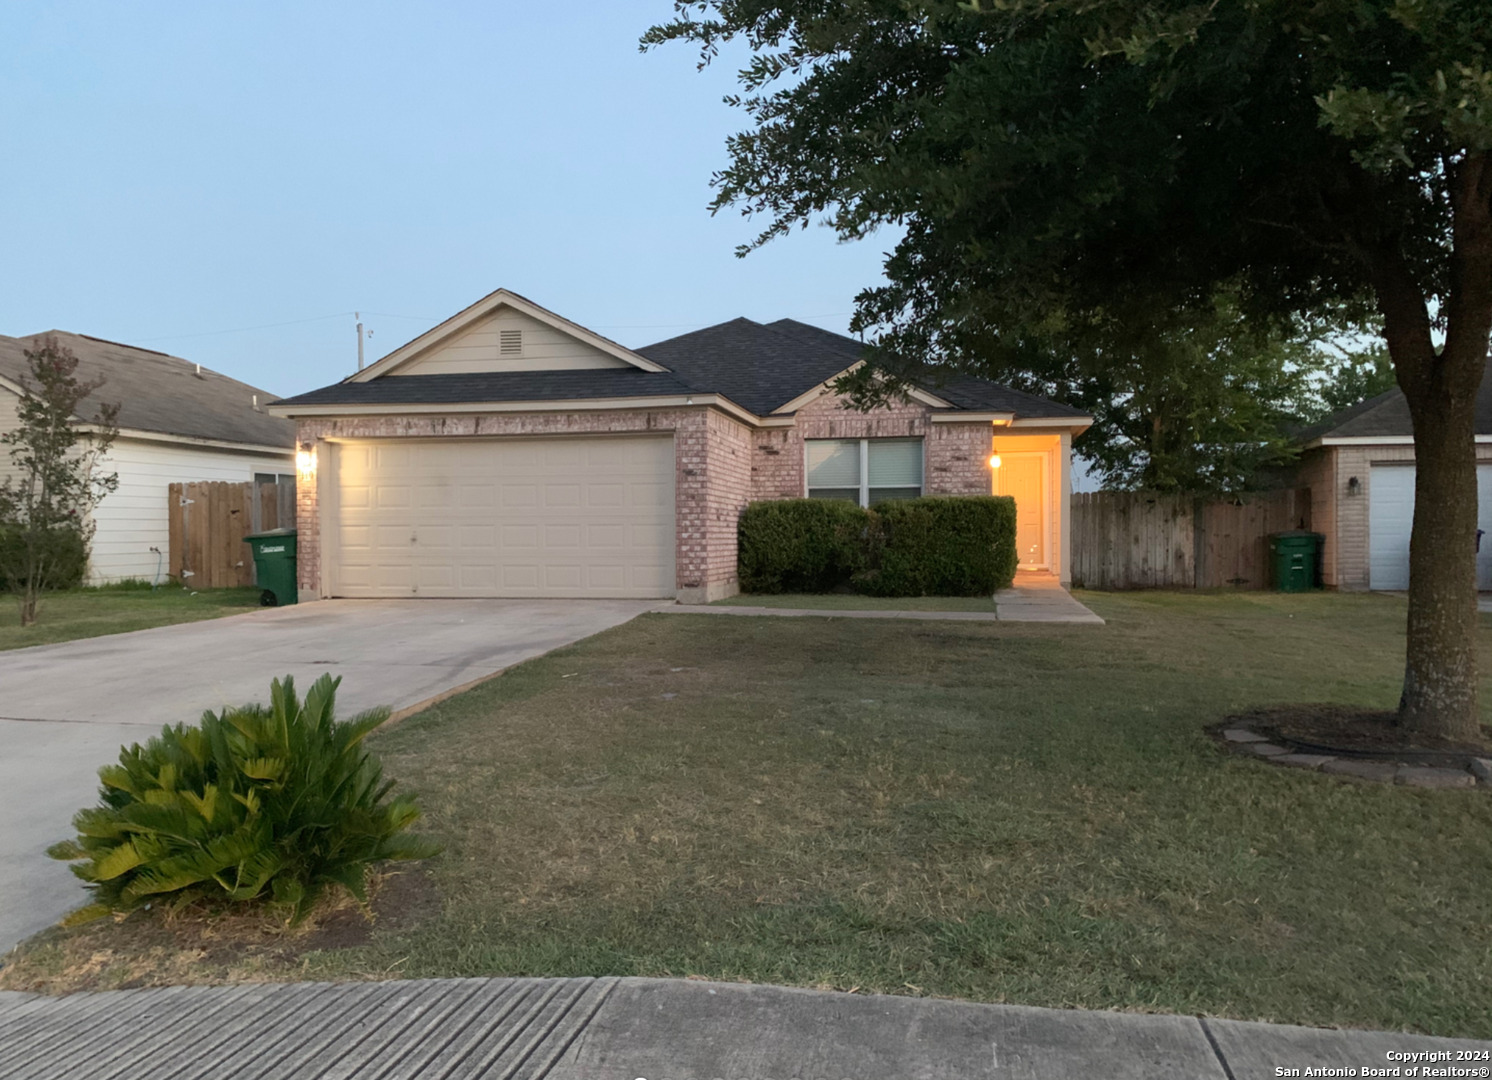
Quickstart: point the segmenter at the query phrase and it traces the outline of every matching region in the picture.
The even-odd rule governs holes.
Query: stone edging
[[[1492,759],[1469,756],[1464,769],[1400,763],[1389,758],[1380,759],[1293,752],[1288,748],[1269,741],[1268,737],[1243,727],[1228,727],[1220,732],[1221,738],[1235,750],[1253,755],[1271,764],[1376,782],[1437,789],[1474,788],[1492,790]]]

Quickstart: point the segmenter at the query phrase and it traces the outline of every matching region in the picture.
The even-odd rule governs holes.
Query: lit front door
[[[1026,569],[1044,568],[1048,565],[1046,535],[1046,469],[1047,455],[1042,453],[1000,452],[1001,466],[994,471],[996,493],[1015,497],[1017,517],[1017,548],[1020,567]]]

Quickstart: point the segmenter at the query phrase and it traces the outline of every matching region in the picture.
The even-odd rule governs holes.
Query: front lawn
[[[30,627],[20,627],[17,603],[13,597],[0,592],[0,651],[150,628],[234,614],[259,606],[259,588],[219,589],[192,592],[169,583],[155,590],[135,586],[87,588],[48,593],[43,598],[38,622]]]
[[[1134,1009],[1492,1038],[1492,795],[1366,785],[1278,768],[1222,752],[1202,728],[1249,706],[1313,700],[1390,707],[1402,667],[1403,601],[1376,596],[1082,594],[1108,625],[649,616],[523,666],[375,736],[390,774],[424,794],[428,828],[448,846],[428,867],[434,891],[358,934],[245,935],[147,914],[35,938],[0,974],[5,988],[101,987],[175,980],[488,975],[685,975],[1052,1006]],[[420,871],[406,872],[397,890],[419,898]]]

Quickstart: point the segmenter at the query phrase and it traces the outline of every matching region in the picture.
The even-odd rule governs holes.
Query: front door
[[[1001,467],[995,470],[995,493],[1015,497],[1017,517],[1017,546],[1019,565],[1022,569],[1042,569],[1048,566],[1045,504],[1047,455],[1043,453],[1001,452]]]

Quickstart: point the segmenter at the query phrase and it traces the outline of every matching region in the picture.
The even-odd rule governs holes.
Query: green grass
[[[716,602],[715,606],[743,606],[794,609],[825,610],[887,610],[996,612],[996,607],[992,597],[901,597],[885,598],[851,594],[743,594]]]
[[[1202,730],[1232,712],[1266,704],[1330,701],[1385,708],[1395,702],[1402,663],[1403,601],[1366,595],[1082,594],[1109,625],[784,620],[652,615],[522,666],[374,737],[390,774],[423,794],[427,828],[448,846],[430,865],[440,904],[422,919],[379,919],[365,944],[300,953],[275,946],[254,956],[187,938],[161,953],[127,922],[46,934],[24,950],[0,980],[13,989],[189,979],[497,975],[686,975],[1051,1006],[1143,1010],[1492,1038],[1492,798],[1485,793],[1372,786],[1274,767],[1223,752]]]
[[[38,620],[32,627],[20,627],[18,606],[14,598],[0,592],[0,651],[111,634],[218,617],[257,607],[261,590],[254,588],[205,590],[193,593],[169,583],[154,591],[132,582],[115,587],[86,588],[50,593],[43,598]]]

